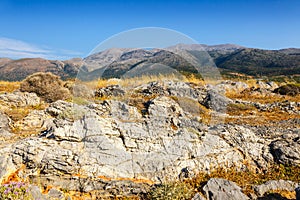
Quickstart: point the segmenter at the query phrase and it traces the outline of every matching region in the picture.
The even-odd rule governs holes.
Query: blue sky
[[[115,34],[134,28],[149,27],[160,27],[172,29],[186,34],[200,43],[211,44],[233,43],[244,46],[268,49],[277,49],[291,47],[300,48],[300,0],[255,0],[249,1],[227,0],[160,0],[150,0],[146,1],[138,0],[125,1],[125,0],[98,1],[87,0],[0,0],[0,20],[1,24],[0,39],[0,57],[43,57],[53,59],[64,59],[72,57],[84,57],[101,42]]]

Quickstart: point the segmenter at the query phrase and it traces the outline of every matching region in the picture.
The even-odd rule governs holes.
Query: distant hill
[[[299,49],[270,50],[266,50],[247,48],[239,49],[232,52],[214,51],[210,51],[208,52],[214,60],[217,66],[221,69],[222,73],[236,72],[248,75],[257,76],[270,76],[287,75],[300,74],[300,58]]]
[[[74,77],[77,75],[78,70],[82,65],[82,60],[77,58],[65,61],[52,60],[48,60],[40,58],[28,58],[16,60],[13,60],[5,58],[0,58],[0,80],[13,81],[19,81],[36,72],[51,72],[59,76],[63,79]]]
[[[161,49],[153,49],[119,48],[114,48],[93,54],[83,59],[77,58],[65,61],[49,60],[38,58],[29,58],[16,60],[12,60],[7,58],[0,58],[0,79],[14,81],[23,79],[27,76],[35,72],[51,72],[62,77],[64,79],[76,77],[79,71],[79,78],[88,80],[101,77],[105,78],[120,77],[124,76],[129,77],[134,75],[158,73],[180,73],[184,74],[197,73],[200,65],[201,68],[212,63],[216,64],[222,74],[228,75],[236,73],[258,77],[263,76],[272,76],[300,74],[300,49],[292,48],[277,50],[265,50],[245,47],[233,44],[210,45],[198,44],[177,44],[177,45]]]

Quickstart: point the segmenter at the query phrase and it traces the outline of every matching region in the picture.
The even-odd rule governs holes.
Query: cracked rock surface
[[[255,169],[264,170],[272,163],[278,163],[296,165],[300,164],[300,149],[299,130],[295,127],[283,130],[279,128],[251,126],[220,122],[215,124],[207,124],[183,107],[175,97],[184,98],[188,97],[194,101],[203,105],[218,115],[223,115],[228,104],[232,104],[236,101],[226,97],[219,91],[228,88],[239,91],[249,88],[242,83],[225,82],[214,88],[212,86],[200,88],[186,83],[175,83],[171,82],[157,83],[152,83],[135,88],[137,92],[145,97],[153,96],[145,104],[145,112],[125,101],[114,99],[80,105],[60,100],[52,103],[45,109],[32,111],[20,121],[14,123],[14,127],[22,127],[22,130],[33,129],[39,130],[39,134],[17,140],[6,145],[2,145],[0,149],[0,179],[4,178],[13,171],[25,165],[25,173],[33,180],[37,179],[37,173],[45,186],[49,184],[71,190],[88,192],[96,190],[111,194],[121,192],[129,194],[145,192],[151,184],[180,179],[183,169],[188,169],[188,178],[200,172],[209,172],[220,167],[234,167],[241,171],[250,165]],[[249,199],[235,183],[221,179],[211,179],[203,188],[207,199]],[[0,95],[0,99],[4,106],[14,106],[39,105],[40,99],[34,94],[18,92]],[[10,119],[0,112],[0,137],[13,134],[9,126]],[[276,186],[281,187],[282,183],[273,182],[266,185],[257,187],[257,193],[262,194]],[[61,197],[60,191],[51,190],[51,196]],[[266,85],[260,84],[267,90],[273,90],[274,84]],[[298,103],[292,104],[294,110],[298,109]],[[251,102],[240,101],[240,103],[255,104]],[[135,180],[142,180],[139,184]]]

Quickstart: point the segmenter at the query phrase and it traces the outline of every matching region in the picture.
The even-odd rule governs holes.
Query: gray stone
[[[254,190],[257,194],[258,196],[262,196],[266,193],[272,190],[284,190],[293,192],[297,186],[298,184],[294,182],[290,181],[282,180],[272,180],[260,185],[254,186]]]
[[[39,97],[34,93],[23,92],[15,91],[17,92],[0,94],[0,101],[1,101],[6,105],[10,107],[20,107],[31,106],[35,106],[40,105],[41,101]]]
[[[145,96],[158,95],[162,96],[160,95],[167,95],[167,91],[166,90],[162,84],[162,83],[155,81],[156,82],[151,82],[147,84],[140,86],[136,88],[135,87],[135,91],[140,93],[144,95]]]
[[[212,200],[244,200],[249,199],[246,195],[242,193],[241,188],[235,184],[236,183],[224,179],[216,178],[211,178],[204,187],[203,190],[205,194],[207,199]]]
[[[204,198],[201,194],[197,193],[196,193],[192,199],[193,200],[206,200],[206,198]]]
[[[219,83],[216,87],[224,91],[232,92],[232,91],[236,92],[240,92],[244,90],[249,88],[249,87],[246,83],[242,82],[237,82],[228,80],[224,80],[226,81],[222,81],[220,84]]]
[[[1,152],[0,150],[0,182],[2,182],[2,180],[17,170],[17,166],[15,166],[13,162],[11,157],[9,156],[8,152],[6,152],[2,150]]]
[[[73,104],[68,102],[66,102],[62,100],[58,100],[58,101],[51,103],[47,109],[46,108],[46,112],[55,117],[56,117],[61,114],[66,110],[71,109],[73,109]]]
[[[79,98],[78,97],[82,98],[86,98],[88,99],[94,97],[94,91],[85,85],[81,83],[78,83],[76,82],[71,89],[71,90],[69,89],[72,93],[75,98]]]
[[[46,125],[45,121],[49,118],[49,115],[43,110],[33,110],[25,117],[21,120],[14,123],[13,126],[16,129],[23,133],[36,134],[41,133],[39,132],[45,129],[46,129]]]
[[[136,121],[141,119],[142,117],[142,116],[138,111],[136,107],[130,106],[122,102],[118,101],[108,101],[108,103],[110,107],[110,114],[112,118],[114,118],[125,121]]]
[[[158,82],[160,81],[151,82],[136,88],[135,89],[136,92],[140,93],[145,96],[157,95],[160,96],[169,96],[186,97],[191,98],[195,100],[202,100],[206,95],[206,91],[205,87],[198,87],[194,86],[191,84],[183,82],[175,81],[171,81],[167,80],[169,81]]]
[[[119,86],[121,85],[109,85],[109,86],[97,89],[95,92],[95,97],[110,97],[123,96],[125,93],[124,89]]]
[[[54,188],[51,188],[48,193],[49,194],[47,194],[50,199],[56,199],[60,200],[64,199],[64,195],[62,191],[61,193],[61,191]]]
[[[197,121],[188,118],[176,102],[169,97],[156,97],[149,106],[148,116],[142,117],[136,114],[134,118],[139,120],[132,121],[124,120],[119,117],[99,116],[95,110],[90,110],[81,118],[73,122],[65,119],[55,119],[47,131],[38,138],[23,139],[14,146],[13,159],[15,163],[25,163],[28,169],[34,170],[40,168],[43,173],[55,175],[59,173],[69,174],[76,173],[91,177],[102,176],[113,178],[121,177],[128,178],[138,177],[156,181],[158,176],[163,180],[171,179],[175,181],[179,177],[187,178],[199,171],[207,171],[222,166],[238,166],[242,167],[245,160],[255,160],[254,164],[261,162],[264,167],[268,149],[264,149],[260,139],[248,129],[241,126],[223,125],[212,127],[208,129]],[[123,103],[114,102],[118,105],[123,106],[128,110],[135,109]],[[189,169],[187,173],[183,173],[183,169]]]
[[[186,97],[194,99],[200,99],[204,98],[202,96],[206,95],[206,93],[205,88],[198,88],[196,89],[191,87],[190,84],[183,82],[166,81],[162,84],[164,84],[168,93],[168,95],[173,96],[182,97]]]
[[[225,113],[227,108],[227,105],[234,102],[232,100],[222,95],[218,91],[214,89],[209,89],[206,98],[200,103],[202,104],[209,109],[211,109],[218,112]]]
[[[297,136],[293,138],[281,139],[273,141],[270,145],[270,150],[273,156],[275,161],[280,163],[285,164],[299,165],[300,163],[300,137],[298,136]]]
[[[10,132],[10,126],[9,128],[10,119],[5,115],[0,112],[0,139],[2,138],[7,139],[13,136],[12,135]]]
[[[300,186],[299,186],[295,189],[296,195],[296,200],[300,200]]]
[[[106,195],[122,192],[128,194],[133,191],[144,193],[144,187],[133,180],[140,179],[153,183],[189,178],[201,171],[209,172],[215,168],[224,167],[234,167],[238,169],[245,169],[249,164],[254,168],[265,169],[273,160],[273,155],[279,161],[284,163],[299,162],[297,157],[299,138],[299,129],[288,129],[284,130],[277,127],[253,127],[244,125],[222,124],[209,127],[201,123],[199,119],[184,110],[177,101],[167,96],[159,96],[150,100],[146,107],[146,114],[141,115],[137,108],[120,101],[113,100],[105,101],[96,101],[87,105],[78,105],[62,101],[53,102],[45,111],[38,110],[30,113],[21,124],[24,127],[35,127],[43,129],[39,137],[33,136],[15,141],[6,148],[0,147],[0,172],[1,178],[10,173],[9,169],[15,169],[22,164],[26,165],[25,173],[43,181],[43,186],[51,185],[61,188],[86,192],[97,190]],[[215,199],[223,197],[229,199],[235,198],[239,195],[244,198],[239,188],[231,182],[224,180],[212,179],[206,187],[208,197]],[[193,101],[203,91],[206,95],[206,87],[198,90],[195,86],[170,82],[162,83],[163,91],[171,95],[184,96],[192,96]],[[208,92],[213,98],[206,102],[213,108],[214,102],[221,107],[232,101],[223,96],[221,90],[210,86]],[[7,120],[4,115],[3,125],[7,124]],[[276,157],[279,148],[283,153]],[[41,177],[37,177],[36,172],[40,172]],[[217,109],[220,113],[223,109]]]
[[[47,196],[42,194],[40,188],[37,186],[33,185],[29,185],[28,189],[30,194],[31,194],[32,198],[36,200],[38,199],[41,200],[49,200],[51,199],[47,198]]]
[[[277,88],[278,88],[278,85],[274,82],[273,81],[269,82],[257,81],[257,84],[260,89],[264,89],[267,90],[272,91]]]

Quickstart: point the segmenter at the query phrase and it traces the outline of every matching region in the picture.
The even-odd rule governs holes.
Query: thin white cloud
[[[39,57],[47,59],[53,59],[62,60],[69,59],[75,57],[80,57],[83,53],[72,51],[73,50],[57,49],[43,48],[36,45],[31,44],[18,40],[2,37],[0,37],[0,57],[6,57],[14,59],[25,58],[34,58]]]

